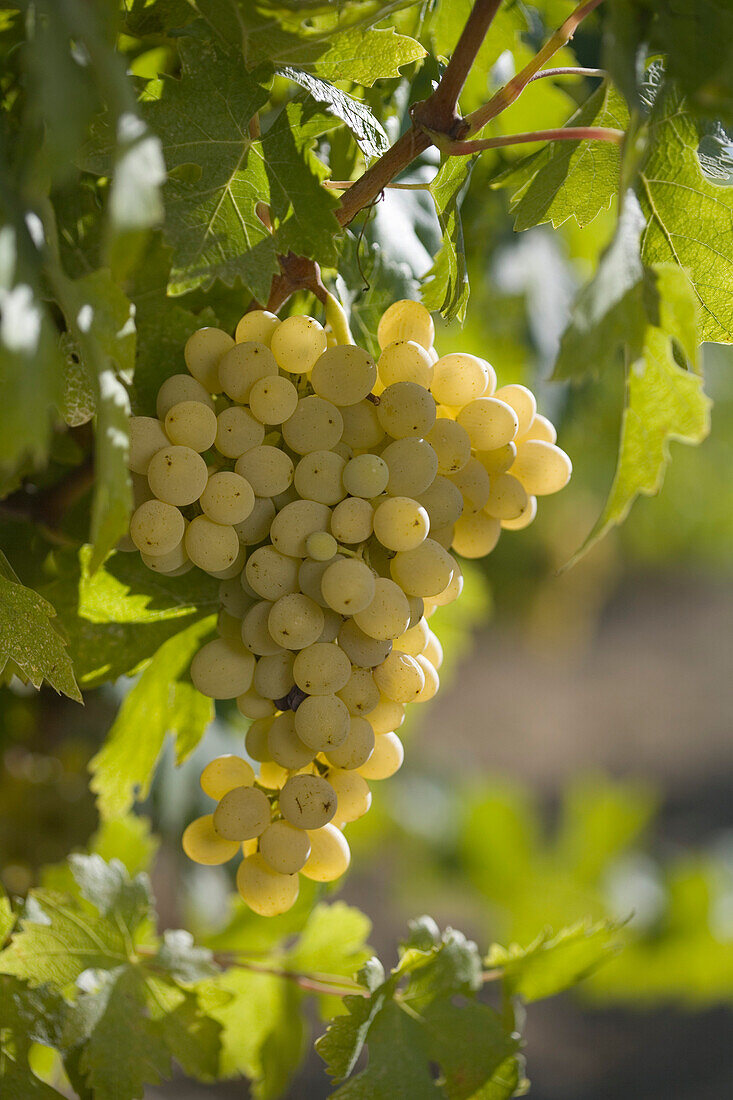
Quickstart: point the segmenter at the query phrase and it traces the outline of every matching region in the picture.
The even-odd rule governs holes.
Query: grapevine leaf
[[[367,104],[346,93],[332,84],[301,70],[286,66],[281,68],[278,72],[300,86],[306,89],[316,102],[324,104],[331,113],[345,123],[351,131],[359,147],[366,157],[375,157],[384,153],[389,146],[389,140],[382,126]]]
[[[351,977],[365,962],[369,953],[366,944],[371,931],[371,923],[368,917],[359,910],[339,900],[329,905],[321,904],[314,908],[301,934],[287,956],[288,967],[294,970],[309,972],[318,972]]]
[[[620,150],[616,144],[594,141],[558,141],[550,144],[521,162],[498,180],[498,185],[514,187],[510,207],[516,216],[514,230],[521,231],[549,221],[555,229],[573,216],[580,227],[586,226],[603,210],[608,209],[618,190],[620,169]],[[604,82],[588,99],[568,122],[567,126],[597,126],[626,130],[629,120],[628,110],[623,99],[610,82]]]
[[[496,944],[492,946],[486,960],[486,967],[501,969],[504,988],[509,995],[522,997],[527,1003],[556,995],[573,986],[606,962],[618,950],[617,926],[607,921],[592,925],[580,924],[563,929],[556,935],[544,933],[526,948],[513,944],[508,949]]]
[[[221,1049],[221,1026],[202,1010],[201,1001],[196,992],[185,989],[152,975],[146,977],[148,1009],[156,1031],[160,1035],[173,1058],[178,1062],[186,1074],[202,1081],[210,1082],[219,1076],[219,1064]]]
[[[15,923],[15,918],[9,898],[5,894],[0,886],[0,945],[3,945],[7,939]]]
[[[350,1076],[365,1045],[369,1050],[368,1068],[348,1080],[333,1095],[341,1100],[374,1100],[388,1094],[417,1098],[448,1096],[456,1100],[481,1095],[507,1099],[513,1092],[503,1082],[508,1064],[517,1057],[518,1037],[509,1032],[498,1013],[474,1000],[481,983],[481,960],[475,945],[453,929],[436,936],[432,923],[425,920],[414,926],[396,967],[387,978],[377,960],[373,960],[359,972],[366,995],[343,998],[348,1015],[338,1016],[315,1045],[331,1076],[340,1079]],[[442,1073],[436,1081],[433,1069],[436,1065]]]
[[[470,290],[460,212],[460,204],[476,158],[452,157],[445,160],[430,186],[443,236],[443,242],[422,290],[423,302],[430,311],[439,310],[448,322],[456,318],[462,323],[465,318]]]
[[[674,92],[657,95],[650,125],[650,146],[648,156],[640,174],[639,199],[646,223],[641,242],[641,254],[645,264],[672,263],[685,270],[702,305],[701,339],[723,342],[733,341],[733,300],[728,290],[733,276],[733,189],[713,182],[703,174],[697,152],[699,140],[698,127],[684,104]]]
[[[183,739],[189,751],[200,739],[213,715],[213,704],[188,685],[180,682],[203,638],[212,629],[212,619],[208,618],[186,627],[163,644],[124,700],[106,742],[90,763],[91,778],[90,787],[95,792],[100,815],[105,819],[126,813],[137,799],[147,796],[155,766],[167,732]],[[141,729],[145,729],[145,737],[140,736]]]
[[[64,1096],[51,1086],[41,1080],[32,1073],[29,1067],[22,1065],[6,1051],[3,1050],[0,1060],[1,1077],[3,1090],[3,1100],[64,1100]]]
[[[137,554],[123,553],[114,554],[94,574],[89,571],[90,547],[82,547],[79,556],[81,570],[78,611],[79,615],[93,623],[148,623],[184,617],[199,609],[216,609],[218,605],[218,583],[203,573],[174,577],[157,574],[148,569]]]
[[[8,474],[24,457],[40,462],[47,454],[51,423],[51,408],[61,403],[63,366],[56,330],[38,288],[36,276],[40,258],[29,235],[7,224],[0,228],[0,472]],[[36,217],[28,211],[27,218],[42,245],[44,235]],[[3,135],[0,130],[0,163],[8,161]],[[13,184],[2,182],[10,190]]]
[[[196,946],[192,935],[186,930],[168,930],[164,932],[161,944],[155,957],[155,965],[164,970],[179,982],[192,983],[211,976],[215,971],[212,954],[208,949]]]
[[[267,182],[260,159],[250,157],[252,142],[248,128],[249,121],[268,99],[263,83],[270,74],[262,69],[251,73],[241,64],[241,56],[217,50],[212,43],[201,38],[181,38],[179,42],[182,77],[163,81],[161,98],[146,104],[146,119],[161,139],[169,177],[165,187],[166,213],[165,234],[174,251],[169,290],[176,295],[200,286],[208,288],[217,277],[230,284],[239,276],[257,298],[267,298],[271,277],[278,271],[273,239],[256,212],[257,202],[267,202]]]
[[[70,868],[81,895],[94,906],[102,916],[109,917],[112,913],[116,922],[123,926],[131,939],[142,923],[150,914],[153,902],[148,877],[144,872],[131,878],[125,866],[119,860],[113,859],[107,862],[99,854],[77,855],[69,856]]]
[[[38,689],[46,681],[58,692],[78,701],[82,698],[74,676],[72,663],[61,636],[51,623],[56,613],[52,605],[36,592],[20,584],[4,556],[0,553],[0,671],[12,660],[18,671]]]
[[[252,147],[251,162],[254,166],[256,154],[262,158],[260,175],[265,184],[265,196],[269,206],[277,252],[284,253],[290,251],[316,259],[325,264],[335,264],[337,257],[335,239],[339,227],[334,215],[339,200],[320,184],[329,172],[309,149],[312,139],[308,126],[308,105],[297,101],[287,104],[261,139]]]
[[[19,929],[12,938],[10,944],[0,955],[0,972],[22,978],[34,986],[47,982],[59,988],[65,988],[85,970],[94,969],[103,970],[114,969],[126,962],[128,946],[123,928],[108,919],[85,912],[75,900],[51,891],[35,890],[30,895],[20,919]]]
[[[129,439],[128,430],[130,407],[128,396],[118,374],[131,375],[134,368],[135,342],[134,312],[129,301],[106,270],[99,270],[75,282],[79,305],[76,323],[94,347],[93,361],[85,364],[95,384],[97,417],[96,432],[95,480],[91,527],[93,549],[89,565],[92,570],[98,567],[115,544],[126,532],[132,501],[128,464]]]
[[[142,1098],[145,1085],[158,1083],[171,1073],[170,1054],[160,1030],[150,1023],[146,1010],[146,989],[143,975],[127,964],[117,968],[88,975],[82,991],[68,1012],[64,1040],[67,1048],[82,1047],[78,1063],[79,1070],[96,1100],[119,1100],[120,1096]]]

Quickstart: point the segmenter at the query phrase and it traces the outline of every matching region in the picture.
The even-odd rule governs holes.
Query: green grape
[[[337,798],[333,787],[326,779],[315,775],[296,775],[287,780],[280,793],[279,803],[281,813],[285,819],[298,828],[310,830],[320,828],[331,820],[336,812]]]
[[[393,496],[383,501],[376,509],[374,515],[374,533],[380,542],[388,549],[399,551],[414,549],[427,537],[430,526],[430,522],[427,511],[416,501],[410,498],[399,496]]]
[[[259,447],[263,442],[265,434],[264,426],[254,417],[248,409],[236,405],[225,409],[217,416],[217,432],[215,442],[216,449],[224,456],[228,458],[237,459],[243,454],[254,447]]]
[[[458,414],[457,422],[468,434],[472,447],[478,451],[494,450],[504,446],[515,438],[518,428],[518,420],[516,412],[509,404],[494,397],[483,397],[470,402]]]
[[[203,404],[214,410],[214,402],[208,391],[194,378],[187,374],[178,374],[167,378],[162,384],[156,399],[156,410],[158,419],[163,422],[171,408],[180,403],[191,401]]]
[[[134,472],[142,475],[147,474],[150,461],[158,451],[170,446],[170,441],[160,421],[152,417],[135,416],[129,419],[129,449],[128,466]]]
[[[321,325],[311,317],[291,316],[281,322],[272,335],[270,347],[279,367],[291,374],[304,374],[312,370],[320,356],[326,351],[327,343],[326,335]]]
[[[317,882],[331,882],[342,876],[350,865],[350,848],[342,832],[334,824],[326,824],[319,829],[307,831],[311,846],[310,854],[301,871],[304,877]]]
[[[268,700],[282,700],[292,688],[294,683],[294,654],[288,650],[258,657],[253,678],[253,686],[260,696]]]
[[[160,555],[153,555],[141,551],[141,559],[150,570],[167,575],[179,575],[190,570],[194,566],[188,557],[183,540],[173,550],[166,554]]]
[[[349,680],[337,693],[339,697],[345,704],[350,714],[354,716],[362,716],[369,715],[378,704],[380,696],[379,690],[374,682],[373,675],[368,668],[352,668]]]
[[[436,670],[439,670],[443,662],[443,651],[439,640],[434,632],[430,631],[426,645],[422,655],[431,663]]]
[[[455,527],[452,549],[462,557],[473,559],[485,556],[493,550],[498,541],[501,530],[500,522],[482,512],[468,513],[460,518]]]
[[[250,764],[241,758],[232,754],[226,754],[213,759],[203,770],[200,779],[200,784],[205,794],[218,801],[229,791],[237,787],[253,786],[254,780],[254,772]]]
[[[363,765],[370,758],[375,746],[375,734],[367,719],[360,717],[354,717],[350,719],[347,735],[340,744],[331,746],[325,749],[326,756],[330,764],[345,770],[353,770]]]
[[[396,553],[390,564],[392,578],[406,594],[424,597],[436,595],[444,590],[450,580],[455,564],[449,552],[428,537],[415,549]]]
[[[265,545],[255,549],[246,561],[245,576],[251,588],[263,599],[274,601],[285,595],[299,592],[298,572],[301,560],[283,554],[271,545]]]
[[[282,508],[272,522],[270,529],[270,538],[276,548],[288,556],[302,558],[307,555],[307,540],[310,535],[318,531],[329,531],[331,512],[329,507],[319,502],[307,500],[296,500]]]
[[[270,824],[259,838],[259,850],[263,859],[271,869],[283,875],[293,875],[301,869],[308,859],[311,852],[311,843],[308,833],[283,820],[279,820]]]
[[[440,357],[434,365],[434,371],[431,389],[436,402],[452,407],[462,406],[494,390],[496,383],[496,377],[492,367],[485,361],[475,356],[464,353],[453,353]]]
[[[245,735],[245,748],[249,757],[257,762],[264,763],[270,760],[268,741],[269,730],[275,716],[267,716],[253,720]]]
[[[234,345],[234,341],[230,335],[217,328],[210,327],[198,330],[189,337],[184,348],[184,358],[189,372],[204,388],[208,394],[221,392],[218,373],[218,365],[224,354]]]
[[[354,405],[340,408],[343,426],[341,441],[356,450],[369,450],[378,446],[384,438],[385,434],[378,419],[376,406],[370,400],[364,400]]]
[[[510,474],[500,474],[491,478],[491,491],[484,510],[487,514],[498,519],[515,519],[521,516],[529,505],[529,498],[520,481]]]
[[[438,470],[437,456],[431,445],[425,440],[413,438],[395,440],[385,448],[381,456],[389,470],[389,478],[387,490],[390,495],[411,497],[415,499],[427,490],[434,480]]]
[[[526,431],[518,437],[520,441],[527,441],[531,439],[547,442],[552,444],[556,443],[557,433],[552,423],[542,414],[536,413]]]
[[[282,788],[287,781],[290,775],[289,771],[273,761],[267,761],[261,763],[258,779],[259,784],[269,790],[278,790]]]
[[[308,557],[318,562],[329,562],[336,554],[338,549],[338,545],[334,537],[327,532],[315,532],[309,536],[306,542],[306,548]]]
[[[340,744],[346,739],[349,729],[349,712],[344,702],[334,694],[309,696],[300,703],[294,717],[294,727],[301,741],[315,752],[326,751]]]
[[[269,347],[274,332],[281,322],[275,314],[265,310],[251,310],[242,317],[236,326],[235,339],[237,343],[252,341],[257,341]]]
[[[525,386],[518,384],[510,384],[502,387],[494,392],[494,397],[509,404],[514,410],[518,419],[518,437],[522,437],[528,431],[537,411],[535,395]]]
[[[376,381],[377,369],[373,359],[367,352],[353,345],[337,345],[326,350],[315,363],[311,376],[311,384],[316,394],[339,407],[353,405],[364,399],[371,391]]]
[[[460,491],[464,501],[464,510],[476,511],[484,507],[489,498],[491,487],[490,478],[482,464],[475,458],[471,458],[462,470],[450,476],[450,480]]]
[[[423,672],[425,679],[425,685],[414,701],[419,703],[428,701],[435,697],[439,689],[440,683],[439,677],[437,671],[427,658],[420,654],[414,657]]]
[[[463,509],[463,499],[459,488],[446,477],[438,474],[432,484],[424,493],[420,495],[419,502],[425,509],[428,515],[431,529],[454,524],[461,516]]]
[[[296,684],[301,690],[311,695],[329,695],[340,691],[348,681],[351,673],[351,664],[349,658],[340,646],[332,643],[315,643],[300,651],[295,658],[293,670],[293,677]]]
[[[178,509],[166,503],[156,500],[150,500],[142,503],[133,514],[130,521],[130,537],[139,550],[151,556],[169,555],[179,546],[186,530],[184,518]]]
[[[351,496],[340,502],[333,510],[331,517],[331,531],[335,539],[340,543],[351,544],[364,542],[372,535],[374,509],[368,500]]]
[[[354,497],[367,498],[377,497],[386,489],[389,477],[389,470],[385,462],[377,455],[365,453],[350,460],[343,470],[343,484],[346,491]]]
[[[259,836],[271,821],[271,809],[269,800],[264,792],[255,787],[248,785],[232,788],[222,796],[214,812],[213,819],[214,828],[219,835],[227,840],[241,841]]]
[[[454,474],[463,468],[471,458],[471,440],[466,429],[454,420],[442,418],[437,420],[426,436],[427,441],[433,448],[437,457],[438,473],[442,475]]]
[[[355,771],[336,768],[331,768],[327,774],[328,781],[335,796],[334,800],[336,813],[340,822],[352,822],[365,814],[369,810],[371,803],[371,792],[365,779]]]
[[[499,475],[507,472],[516,458],[517,450],[515,442],[509,442],[503,446],[492,450],[478,452],[476,456],[490,476]]]
[[[375,667],[373,674],[375,682],[380,691],[389,698],[398,703],[407,703],[415,700],[425,686],[425,676],[416,659],[393,649],[383,663]]]
[[[394,648],[398,651],[409,655],[415,657],[422,653],[428,640],[430,629],[425,619],[421,618],[415,626],[409,628],[394,641]]]
[[[270,611],[274,605],[273,601],[261,600],[254,604],[245,615],[242,626],[242,639],[245,646],[250,652],[259,656],[267,656],[280,653],[284,650],[271,636],[268,625]]]
[[[292,485],[294,468],[291,458],[283,451],[273,446],[265,444],[254,447],[240,456],[235,463],[235,471],[249,482],[256,496],[264,498],[276,496],[286,491]]]
[[[343,560],[343,556],[338,554],[325,561],[318,561],[309,557],[300,563],[298,578],[300,590],[325,610],[328,606],[323,598],[321,587],[321,581],[326,569],[336,560]],[[308,537],[308,542],[313,538],[325,532],[318,532]]]
[[[223,571],[236,562],[239,556],[240,546],[237,533],[232,526],[216,523],[206,516],[202,515],[194,518],[186,529],[185,540],[186,550],[191,560],[203,570],[214,573]]]
[[[279,375],[271,377],[262,378],[253,384],[249,394],[250,411],[262,424],[279,425],[291,417],[295,411],[298,401],[298,393],[296,388],[290,380]]]
[[[222,864],[234,857],[239,852],[239,844],[235,841],[226,840],[215,831],[213,823],[213,815],[209,814],[198,818],[190,823],[185,830],[182,837],[182,846],[185,853],[192,861],[205,866],[214,866]]]
[[[244,546],[256,545],[264,540],[267,536],[276,513],[275,506],[270,499],[256,496],[253,509],[249,516],[243,522],[233,525],[240,541]],[[238,468],[236,472],[243,476]]]
[[[237,871],[236,881],[238,891],[244,902],[256,913],[261,916],[274,916],[287,912],[296,902],[299,890],[299,880],[296,874],[282,874],[272,869],[259,851],[243,859]]]
[[[323,611],[317,603],[301,593],[293,593],[282,596],[273,604],[268,617],[268,629],[274,641],[286,649],[300,650],[316,642],[321,634],[324,624]]]
[[[302,455],[318,450],[332,450],[342,437],[343,429],[343,416],[335,405],[315,395],[301,398],[293,414],[282,425],[282,433],[286,444],[293,451]]]
[[[454,562],[454,570],[450,582],[442,592],[433,597],[430,602],[436,607],[445,606],[455,601],[460,595],[463,589],[464,582],[462,573],[458,563]]]
[[[329,607],[343,615],[353,615],[361,611],[371,603],[375,592],[375,581],[374,574],[364,562],[353,558],[349,558],[330,563],[322,576],[321,587],[323,597]]]
[[[314,750],[302,741],[296,729],[295,716],[292,711],[285,711],[275,717],[268,734],[268,747],[271,758],[282,767],[289,769],[298,769],[309,763],[315,755]]]
[[[404,704],[398,703],[384,695],[380,694],[379,702],[369,715],[368,720],[375,733],[379,735],[394,731],[402,725],[405,719],[406,709]]]
[[[365,633],[353,619],[348,619],[342,626],[338,635],[338,643],[353,664],[365,668],[372,668],[381,663],[391,651],[392,641],[376,639]]]
[[[536,496],[554,493],[563,488],[569,480],[572,472],[572,463],[567,454],[554,444],[539,440],[529,440],[518,445],[517,456],[512,467],[512,474],[523,486],[528,494]]]
[[[379,359],[377,367],[380,380],[385,387],[398,382],[413,382],[426,389],[430,386],[433,376],[433,366],[427,351],[419,343],[412,340],[397,340],[384,347]]]
[[[313,500],[328,505],[335,505],[345,497],[346,493],[343,483],[343,473],[347,462],[334,451],[317,450],[311,452],[300,459],[295,469],[294,480],[295,488],[301,498]]]
[[[225,525],[232,525],[243,522],[251,513],[254,507],[255,495],[249,482],[237,473],[229,471],[222,471],[211,475],[200,497],[200,504],[205,515],[214,522]]]
[[[251,391],[255,383],[262,379],[278,375],[278,367],[273,355],[266,345],[257,341],[237,342],[222,358],[218,368],[220,387],[233,401],[244,404],[249,401]]]
[[[188,447],[199,453],[207,450],[213,446],[217,430],[217,420],[214,411],[207,405],[199,401],[183,401],[171,407],[165,418],[165,431],[172,444]]]
[[[381,317],[378,328],[378,343],[383,349],[397,340],[413,340],[427,350],[431,348],[435,337],[434,325],[430,313],[421,303],[406,299],[393,302]]]
[[[358,768],[358,774],[365,780],[380,780],[389,778],[398,771],[404,761],[404,749],[400,738],[393,732],[388,732],[377,736],[374,750],[368,760]]]
[[[272,699],[262,696],[255,687],[253,678],[253,686],[245,692],[236,698],[236,704],[239,711],[243,716],[253,720],[268,717],[275,714],[276,708]],[[258,662],[255,668],[255,680],[261,662]]]
[[[414,382],[404,381],[391,384],[381,394],[377,413],[380,423],[387,434],[394,439],[425,436],[429,433],[436,421],[436,409],[434,400],[430,392]]]
[[[240,643],[231,642],[221,638],[216,638],[203,646],[195,655],[191,664],[190,673],[193,684],[202,694],[215,699],[228,699],[238,697],[251,687],[255,664],[253,655]]]
[[[501,527],[504,529],[514,531],[523,529],[530,525],[536,517],[537,511],[537,498],[531,495],[528,499],[528,504],[523,514],[514,519],[501,521]]]
[[[206,486],[208,478],[208,472],[204,458],[190,447],[170,445],[155,452],[148,465],[148,482],[154,495],[165,503],[179,507],[191,504],[198,500]]]
[[[370,638],[383,642],[389,642],[404,632],[410,620],[410,609],[408,600],[401,588],[393,581],[388,578],[378,577],[374,583],[374,592],[372,600],[368,606],[353,615],[355,625]]]
[[[324,627],[317,641],[320,642],[332,642],[336,641],[343,619],[341,615],[329,608],[323,608],[324,620]]]
[[[240,578],[246,557],[244,549],[240,546],[236,556],[229,566],[221,570],[208,570],[209,575],[216,579],[221,580]]]

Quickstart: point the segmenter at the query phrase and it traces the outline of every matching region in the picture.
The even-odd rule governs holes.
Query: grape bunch
[[[213,812],[190,823],[183,836],[184,851],[196,862],[214,866],[242,854],[236,881],[243,900],[262,916],[285,912],[298,898],[299,874],[322,883],[336,879],[347,869],[351,855],[342,829],[370,809],[370,782],[393,776],[403,762],[403,747],[398,734],[408,703],[429,701],[438,690],[442,647],[427,623],[434,610],[460,596],[463,575],[453,554],[476,559],[493,551],[502,530],[524,529],[535,518],[537,496],[561,490],[571,475],[570,459],[555,444],[556,432],[524,385],[497,386],[494,370],[484,359],[460,352],[437,356],[431,315],[421,304],[404,299],[388,307],[378,326],[379,360],[351,343],[340,343],[312,318],[251,310],[239,321],[234,338],[218,328],[202,328],[190,337],[183,352],[188,372],[167,378],[157,396],[157,417],[133,417],[130,426],[130,461],[136,498],[128,542],[153,571],[176,576],[196,567],[220,580],[219,634],[196,653],[189,672],[196,688],[213,699],[232,699],[250,724],[245,738],[246,758],[228,754],[212,761],[201,774],[202,790],[217,803]]]

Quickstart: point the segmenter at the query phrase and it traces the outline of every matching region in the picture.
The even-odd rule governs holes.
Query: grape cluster
[[[200,777],[204,792],[217,802],[213,813],[197,819],[184,831],[183,848],[198,863],[217,864],[243,853],[236,880],[242,897],[255,912],[268,916],[286,911],[298,897],[299,874],[323,883],[343,874],[351,856],[342,828],[370,807],[369,782],[392,776],[404,760],[398,731],[408,703],[428,701],[438,691],[442,649],[427,621],[434,610],[460,595],[463,575],[452,553],[477,559],[494,549],[502,529],[517,530],[533,522],[537,496],[561,489],[571,474],[570,460],[555,444],[556,432],[524,385],[497,387],[494,370],[485,360],[463,353],[436,355],[432,317],[422,305],[406,300],[390,305],[379,323],[379,362],[354,344],[338,344],[314,318],[250,311],[239,321],[234,339],[222,330],[205,327],[192,335],[184,348],[188,373],[167,378],[157,397],[157,418],[134,417],[130,426],[130,462],[137,500],[128,535],[149,569],[175,576],[196,566],[220,580],[219,634],[196,654],[189,670],[195,687],[214,699],[234,699],[247,720],[246,759],[231,754],[212,761]]]

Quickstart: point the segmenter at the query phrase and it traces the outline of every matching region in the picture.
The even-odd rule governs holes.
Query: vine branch
[[[484,150],[518,144],[548,141],[568,141],[591,140],[619,143],[626,137],[624,131],[600,127],[566,127],[553,129],[499,136],[493,138],[461,141],[445,141],[438,143],[442,151],[451,155],[471,155]]]

